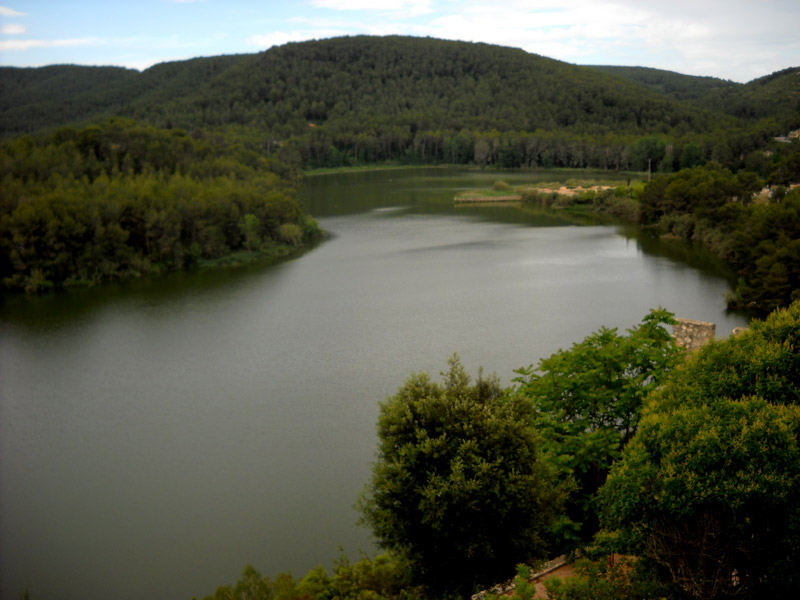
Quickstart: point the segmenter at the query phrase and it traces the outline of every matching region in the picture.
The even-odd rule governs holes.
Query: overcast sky
[[[112,65],[143,69],[159,62],[224,54],[254,53],[289,42],[361,34],[378,35],[397,34],[483,42],[521,48],[529,52],[576,64],[605,64],[655,67],[693,75],[707,75],[743,82],[792,66],[800,66],[800,0],[522,0],[280,0],[0,0],[0,64],[4,66],[38,66],[53,64]]]

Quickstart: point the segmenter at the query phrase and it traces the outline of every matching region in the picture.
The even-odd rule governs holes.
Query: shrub
[[[303,230],[296,223],[285,223],[280,225],[277,232],[277,237],[280,242],[294,246],[299,246],[303,240]]]

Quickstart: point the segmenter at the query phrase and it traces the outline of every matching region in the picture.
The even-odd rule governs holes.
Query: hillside
[[[139,73],[119,69],[65,66],[40,69],[1,69],[0,82],[4,91],[0,112],[1,134],[64,124],[76,119],[111,115],[133,116],[161,126],[170,121],[183,127],[231,124],[293,124],[295,129],[309,120],[357,120],[363,128],[391,124],[414,128],[528,130],[573,127],[588,129],[642,132],[661,131],[670,123],[685,122],[698,129],[706,129],[711,116],[690,111],[662,93],[645,92],[630,82],[622,82],[603,73],[504,47],[408,37],[369,37],[361,36],[288,44],[259,54],[208,58],[161,64]],[[66,114],[60,107],[65,103],[76,106]]]
[[[788,122],[797,123],[797,119],[800,114],[800,68],[792,67],[757,79],[739,87],[733,88],[720,88],[712,90],[700,99],[701,104],[706,108],[722,112],[735,117],[747,119],[773,118]]]
[[[137,71],[114,67],[84,67],[68,65],[61,65],[30,69],[0,67],[0,132],[4,138],[14,134],[32,132],[48,127],[76,122],[123,107],[129,96],[127,92],[138,87],[140,75]]]
[[[735,89],[743,86],[741,84],[716,78],[685,75],[676,72],[644,67],[611,66],[603,65],[601,66],[589,66],[588,68],[599,70],[642,85],[655,92],[666,95],[680,101],[689,100],[696,100],[717,89]]]
[[[800,112],[800,68],[788,68],[743,84],[711,77],[692,76],[663,70],[641,67],[593,66],[589,68],[603,71],[681,101],[688,101],[700,107],[730,116],[749,120],[769,117],[789,121],[796,120]]]
[[[127,117],[158,127],[198,130],[235,130],[268,151],[281,146],[294,162],[313,167],[386,161],[496,164],[502,166],[587,167],[646,170],[648,163],[668,172],[679,166],[684,147],[691,143],[700,148],[701,159],[730,163],[762,146],[773,137],[800,126],[800,78],[791,70],[743,85],[710,78],[697,78],[653,69],[576,66],[508,47],[425,38],[356,36],[287,44],[258,54],[213,57],[158,64],[141,73],[117,68],[58,66],[35,69],[0,68],[0,139],[66,125],[83,125],[113,116]]]
[[[116,67],[88,67],[69,65],[58,65],[39,68],[0,67],[0,137],[33,132],[43,129],[65,125],[80,125],[109,116],[129,114],[131,102],[149,105],[154,111],[160,104],[191,93],[208,80],[237,61],[249,57],[214,57],[158,64],[143,72]]]
[[[208,86],[189,97],[178,97],[165,111],[187,113],[212,124],[219,122],[250,122],[266,117],[269,122],[298,119],[305,128],[307,120],[322,123],[335,120],[365,130],[389,126],[409,127],[412,132],[420,129],[527,130],[575,127],[606,130],[612,122],[615,130],[661,131],[665,120],[686,120],[702,129],[704,119],[688,112],[675,102],[656,94],[644,94],[634,86],[614,82],[602,74],[510,48],[426,39],[394,37],[381,38],[357,37],[291,44],[270,50],[236,66],[220,76],[217,86]],[[136,109],[145,116],[147,104],[136,102]],[[206,100],[207,106],[197,107],[201,96]],[[233,91],[220,94],[220,88]]]

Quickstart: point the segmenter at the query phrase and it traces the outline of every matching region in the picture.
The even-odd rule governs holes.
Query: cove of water
[[[308,177],[300,191],[303,202],[332,237],[312,250],[279,264],[224,271],[184,274],[41,297],[4,297],[0,306],[0,598],[15,598],[27,587],[33,599],[176,599],[211,594],[218,585],[234,582],[248,562],[270,577],[287,570],[299,577],[318,564],[330,568],[341,548],[353,559],[375,547],[352,506],[367,479],[375,451],[378,403],[394,392],[412,371],[440,372],[454,351],[473,374],[480,365],[509,383],[515,370],[571,345],[602,326],[626,328],[636,325],[651,307],[663,306],[681,317],[716,322],[719,337],[748,320],[725,311],[726,271],[700,253],[639,236],[616,225],[576,225],[556,216],[530,213],[515,207],[454,207],[451,197],[461,189],[490,186],[499,174],[460,170],[420,169]],[[512,184],[535,176],[509,173],[501,177]],[[541,175],[550,182],[564,175]]]

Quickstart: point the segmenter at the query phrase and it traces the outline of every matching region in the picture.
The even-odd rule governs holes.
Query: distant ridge
[[[677,100],[698,100],[713,90],[722,89],[739,89],[743,84],[712,77],[686,75],[671,71],[645,67],[612,66],[602,65],[600,66],[589,66],[589,68],[600,70],[644,86],[651,90],[671,97]]]

